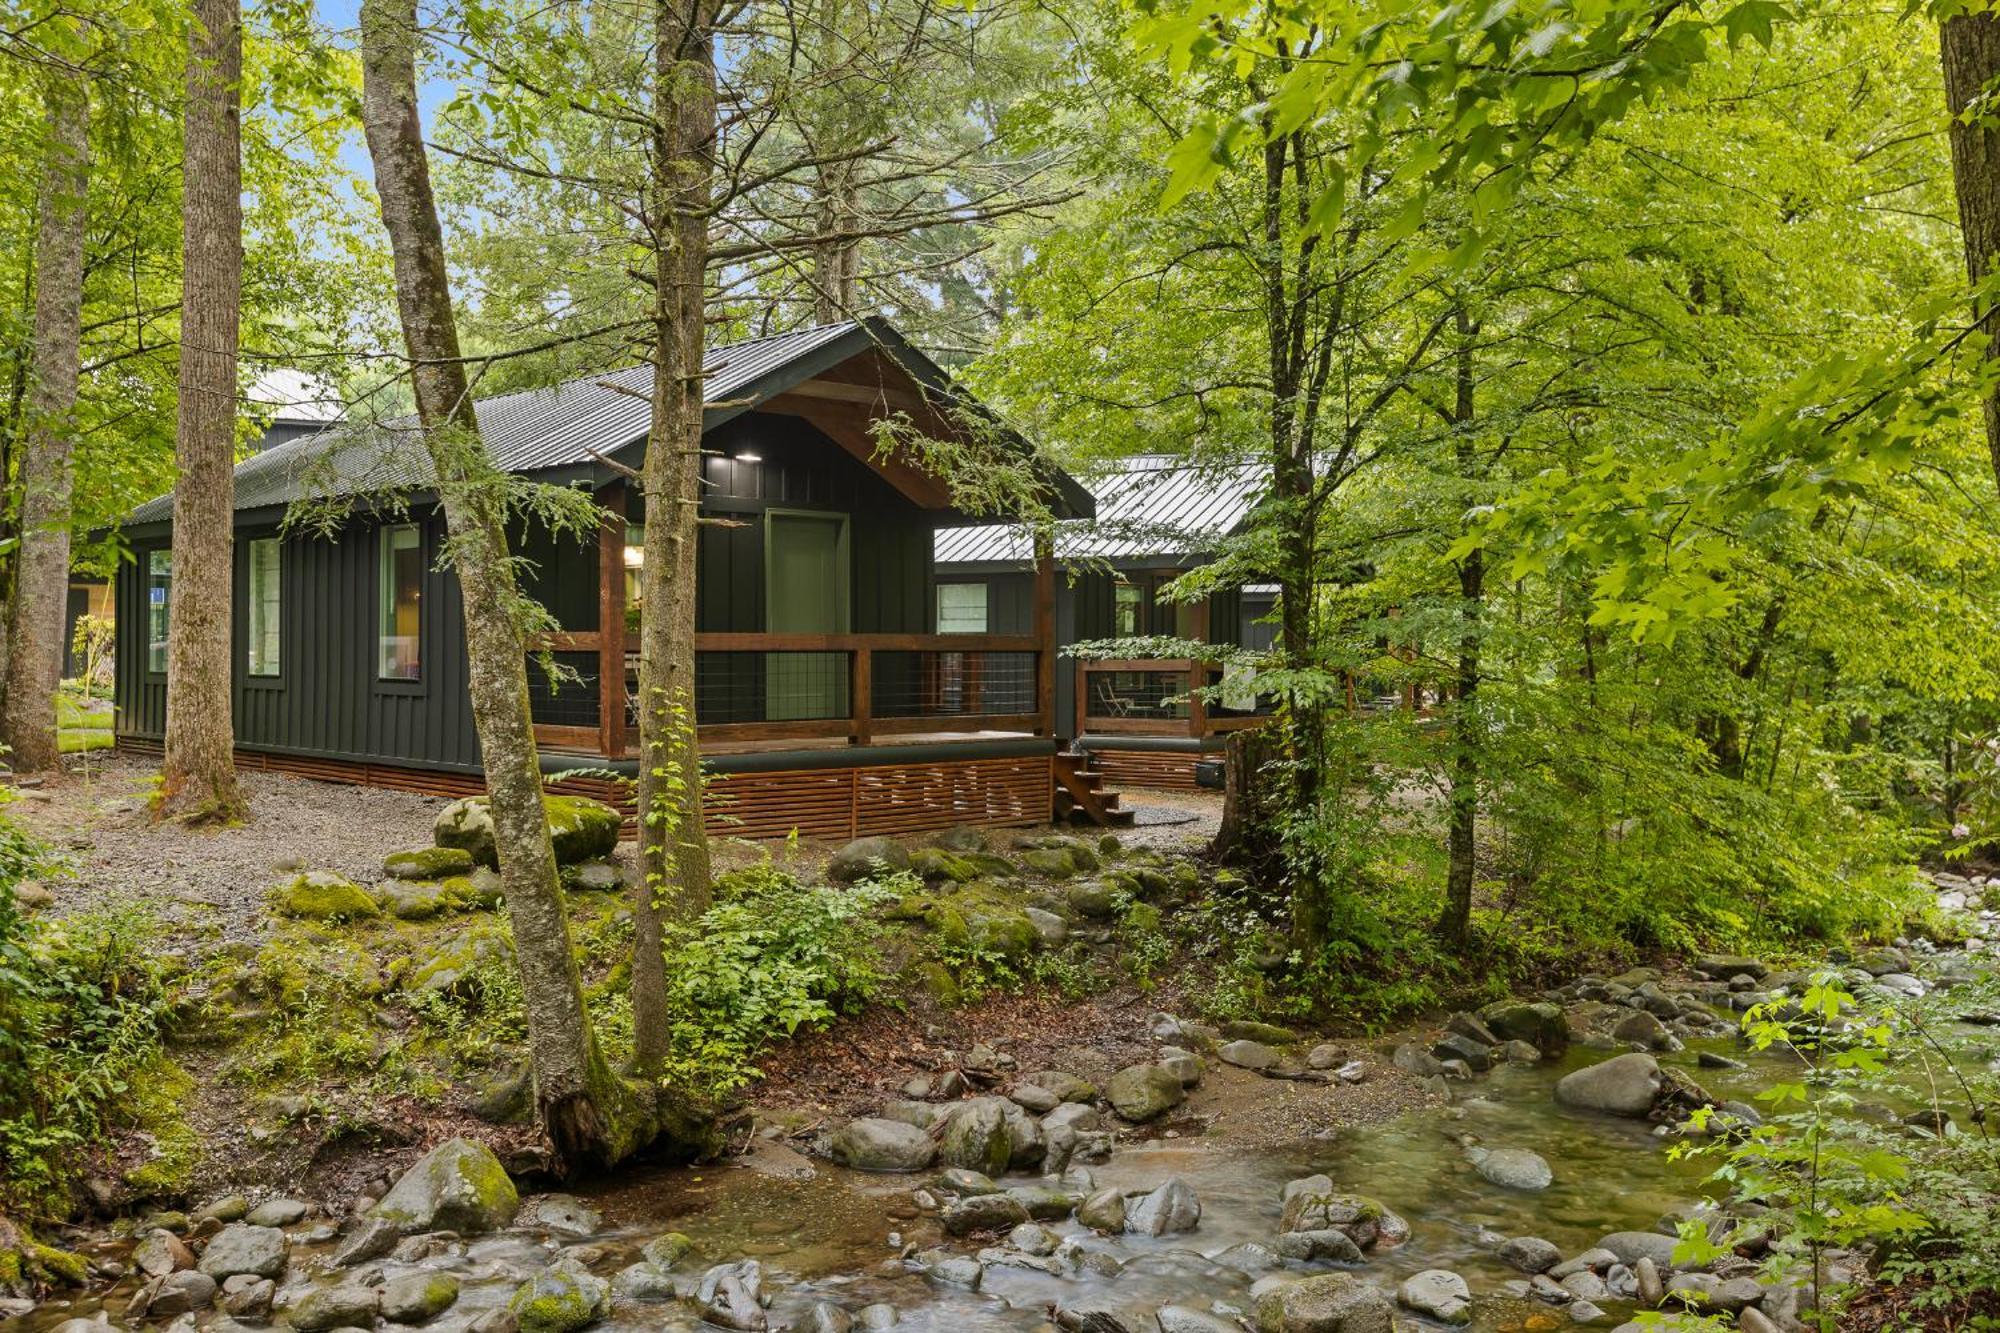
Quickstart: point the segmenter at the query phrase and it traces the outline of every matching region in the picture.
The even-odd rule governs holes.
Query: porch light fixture
[[[635,570],[643,567],[644,557],[644,549],[642,545],[627,544],[623,549],[623,563],[625,568],[629,570]]]
[[[761,454],[752,451],[744,450],[734,455],[734,461],[754,463],[763,461]]]

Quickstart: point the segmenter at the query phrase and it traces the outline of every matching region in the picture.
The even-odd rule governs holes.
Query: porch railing
[[[709,633],[696,635],[696,717],[702,742],[833,739],[866,745],[879,736],[986,731],[1052,733],[1052,692],[1038,641],[1030,635],[978,635]],[[640,703],[636,636],[627,636],[615,727],[585,724],[600,715],[595,634],[548,635],[541,645],[580,677],[552,693],[531,688],[538,739],[544,743],[616,756],[627,752],[636,737]]]
[[[1112,659],[1078,663],[1076,683],[1080,733],[1202,737],[1261,724],[1272,711],[1271,703],[1246,683],[1238,696],[1226,687],[1219,702],[1192,693],[1225,683],[1223,668],[1218,664],[1188,659]]]

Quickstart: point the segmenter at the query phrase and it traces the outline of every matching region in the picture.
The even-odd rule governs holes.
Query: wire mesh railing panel
[[[557,669],[555,680],[543,667],[542,655],[532,655],[527,662],[531,720],[538,725],[596,728],[599,724],[598,655],[594,652],[555,652],[549,655]]]
[[[1093,718],[1187,719],[1189,680],[1187,671],[1123,670],[1117,671],[1089,671],[1085,673],[1086,689],[1085,716]]]
[[[791,721],[819,721],[843,719],[851,716],[850,655],[843,651],[703,651],[696,654],[695,684],[697,721],[701,726]],[[628,673],[636,714],[637,670]]]
[[[1037,711],[1037,654],[1030,651],[934,650],[887,650],[874,652],[871,700],[873,715],[880,718],[1011,716]]]

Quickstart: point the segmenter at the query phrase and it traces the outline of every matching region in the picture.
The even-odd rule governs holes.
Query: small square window
[[[970,633],[986,633],[988,628],[988,589],[986,583],[939,583],[937,587],[937,632],[941,634]]]

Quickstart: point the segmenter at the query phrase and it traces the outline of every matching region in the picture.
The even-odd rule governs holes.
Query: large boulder
[[[392,1279],[382,1288],[379,1311],[384,1319],[394,1323],[419,1324],[427,1322],[455,1304],[460,1292],[459,1278],[444,1272],[417,1271]]]
[[[1134,1123],[1144,1123],[1158,1118],[1185,1101],[1185,1090],[1178,1073],[1156,1062],[1129,1066],[1116,1072],[1106,1084],[1106,1095],[1119,1117]]]
[[[1468,1324],[1472,1318],[1471,1295],[1467,1282],[1457,1273],[1439,1269],[1430,1269],[1415,1274],[1398,1286],[1397,1302],[1411,1310],[1448,1324]]]
[[[888,1172],[909,1172],[927,1169],[937,1156],[938,1146],[923,1129],[903,1122],[879,1118],[865,1118],[851,1121],[835,1133],[830,1153],[836,1162],[858,1170]]]
[[[1025,1168],[1041,1160],[1047,1145],[1039,1123],[1018,1104],[1001,1097],[979,1097],[948,1108],[938,1131],[938,1160],[942,1165],[982,1172],[990,1176],[1003,1174],[1010,1168]]]
[[[1546,1188],[1554,1181],[1550,1164],[1538,1154],[1526,1149],[1474,1147],[1468,1150],[1468,1157],[1478,1174],[1490,1182],[1508,1189],[1534,1191]]]
[[[947,1202],[940,1213],[940,1222],[947,1235],[962,1236],[979,1232],[995,1233],[1004,1232],[1030,1220],[1030,1213],[1025,1203],[1010,1194],[996,1193],[966,1196]]]
[[[1284,1188],[1281,1229],[1286,1233],[1332,1231],[1344,1233],[1363,1250],[1400,1244],[1408,1235],[1408,1224],[1376,1199],[1336,1191],[1328,1177],[1321,1175],[1292,1181]]]
[[[1336,1272],[1311,1276],[1266,1290],[1256,1301],[1256,1324],[1261,1333],[1393,1333],[1396,1309],[1386,1293],[1351,1273]]]
[[[1650,1114],[1660,1093],[1663,1081],[1659,1065],[1651,1054],[1629,1053],[1596,1063],[1566,1075],[1556,1084],[1555,1097],[1559,1104],[1577,1109],[1627,1117],[1644,1118]]]
[[[850,842],[833,855],[826,867],[827,876],[839,883],[850,883],[882,874],[910,870],[912,865],[910,852],[894,839],[885,837],[864,837]]]
[[[459,1137],[439,1145],[408,1170],[375,1207],[372,1215],[411,1233],[442,1229],[471,1235],[508,1226],[520,1208],[517,1189],[498,1159],[486,1146]]]
[[[622,827],[622,817],[614,808],[585,797],[551,794],[543,796],[545,813],[558,865],[570,865],[609,856],[614,853]],[[488,796],[472,796],[452,802],[437,816],[432,833],[437,847],[463,849],[477,864],[497,868],[498,860]]]
[[[210,1239],[201,1255],[199,1270],[218,1281],[241,1274],[248,1274],[263,1278],[278,1278],[284,1273],[289,1253],[289,1242],[284,1232],[276,1228],[252,1226],[245,1222],[227,1225]]]
[[[335,1328],[370,1327],[379,1308],[381,1295],[377,1289],[358,1282],[348,1281],[312,1287],[288,1304],[283,1311],[285,1322],[298,1333],[321,1333]]]

